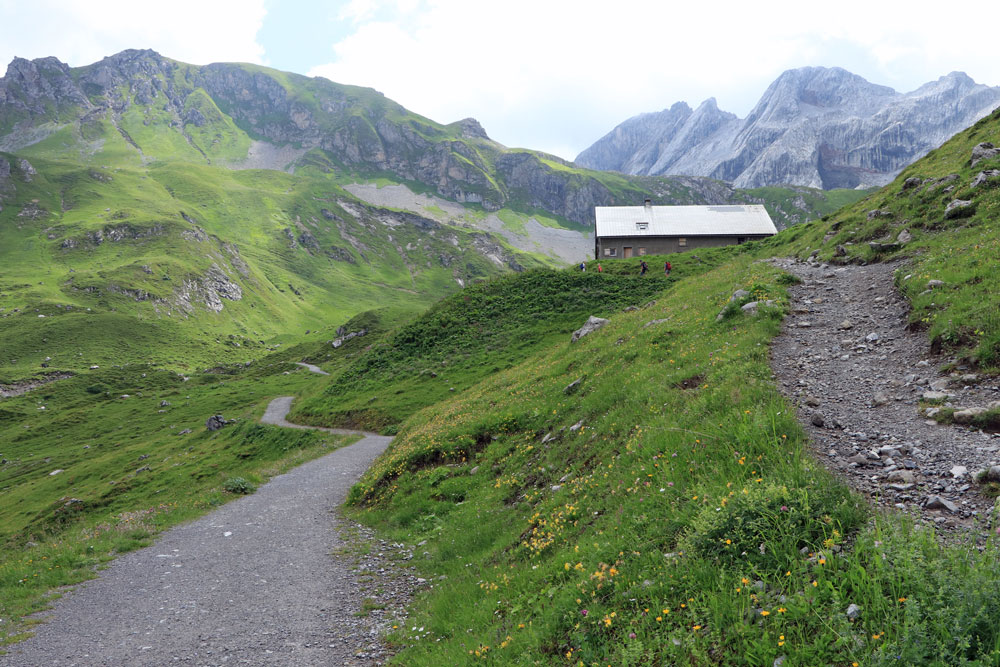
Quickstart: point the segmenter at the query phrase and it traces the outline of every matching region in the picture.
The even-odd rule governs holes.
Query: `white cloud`
[[[784,69],[809,65],[842,66],[876,82],[906,91],[955,69],[965,70],[978,81],[1000,85],[1000,62],[994,57],[992,39],[962,39],[976,30],[963,12],[950,12],[920,0],[905,3],[846,0],[835,5],[808,5],[799,1],[683,3],[625,0],[612,3],[581,0],[507,0],[499,4],[464,0],[429,0],[418,7],[407,1],[409,11],[400,11],[400,0],[354,0],[351,18],[357,24],[352,34],[333,45],[335,60],[309,72],[340,82],[374,87],[410,109],[444,123],[474,115],[498,141],[556,151],[569,158],[623,119],[640,112],[659,110],[681,99],[695,105],[708,96],[717,96],[720,107],[744,116],[769,83]],[[981,14],[978,25],[994,23]],[[980,14],[1000,13],[980,7]]]
[[[85,65],[127,48],[152,48],[167,57],[195,64],[223,61],[261,62],[264,51],[255,39],[265,17],[264,0],[173,0],[168,3],[144,3],[131,0],[93,0],[87,1],[35,0],[31,2],[0,0],[0,61],[4,66],[15,56],[30,58],[54,56],[73,66]]]

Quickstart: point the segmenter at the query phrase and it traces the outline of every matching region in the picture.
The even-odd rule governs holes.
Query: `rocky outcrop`
[[[785,184],[824,188],[881,186],[890,181],[902,168],[1000,105],[1000,88],[977,84],[963,73],[954,72],[904,95],[838,68],[811,67],[786,71],[771,85],[745,120],[718,110],[712,98],[693,111],[682,102],[662,112],[641,115],[624,122],[577,157],[576,163],[589,168],[617,170],[628,174],[706,176],[726,180],[741,188]]]
[[[174,294],[173,303],[186,312],[193,312],[195,304],[199,303],[213,312],[222,312],[224,305],[222,299],[233,301],[238,301],[242,299],[242,288],[236,283],[229,279],[218,265],[213,264],[202,277],[185,279],[180,287]]]

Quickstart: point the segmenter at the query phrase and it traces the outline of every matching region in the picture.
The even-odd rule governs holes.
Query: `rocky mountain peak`
[[[489,137],[480,123],[474,118],[469,117],[456,122],[461,129],[463,137],[468,139],[477,138],[489,140]]]
[[[638,116],[625,121],[577,157],[577,162],[584,167],[622,171],[629,174],[709,176],[733,182],[738,188],[785,184],[827,188],[877,186],[889,182],[900,169],[1000,105],[1000,89],[977,84],[963,72],[953,72],[904,95],[838,67],[803,67],[785,71],[771,83],[749,115],[742,120],[718,110],[713,100],[708,100],[680,124],[666,112]]]

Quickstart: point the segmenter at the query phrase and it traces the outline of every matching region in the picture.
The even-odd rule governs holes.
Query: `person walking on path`
[[[672,268],[670,261],[666,261],[664,266],[665,276],[669,276],[671,272]]]
[[[585,272],[586,270],[586,266],[585,262],[581,262],[579,266],[581,272]]]
[[[640,275],[644,276],[647,272],[648,270],[648,266],[644,259],[640,263]]]
[[[600,273],[604,272],[603,271],[601,264],[599,263],[597,267],[598,272]]]

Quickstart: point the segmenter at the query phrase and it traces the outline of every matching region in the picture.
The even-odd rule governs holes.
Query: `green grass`
[[[4,402],[0,414],[0,496],[0,644],[31,628],[25,617],[50,603],[49,590],[92,578],[101,565],[118,554],[149,544],[158,532],[202,514],[289,468],[351,442],[353,438],[256,424],[267,402],[276,395],[301,393],[318,376],[278,359],[191,377],[188,381],[173,372],[138,365],[89,371]],[[206,430],[204,421],[214,413],[236,422],[212,433]]]
[[[621,276],[565,271],[538,270],[474,285],[442,301],[411,322],[396,329],[382,342],[372,344],[367,338],[356,339],[334,356],[352,358],[341,372],[332,376],[324,390],[308,397],[296,407],[293,418],[306,424],[359,427],[378,430],[393,427],[416,410],[456,395],[487,376],[518,364],[524,357],[561,339],[565,340],[592,315],[606,316],[626,306],[641,306],[664,287],[666,280],[659,276]],[[355,351],[363,346],[372,348],[358,355]]]

